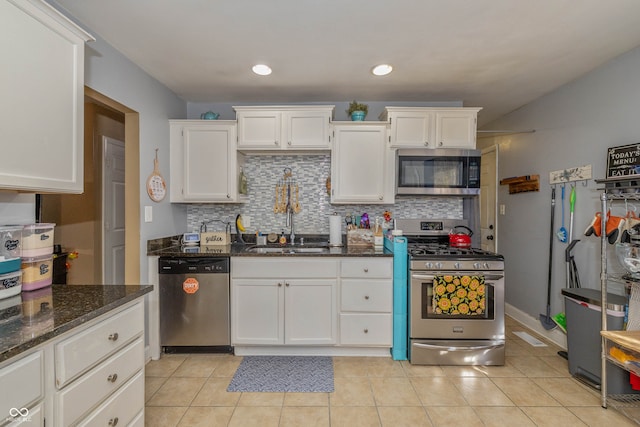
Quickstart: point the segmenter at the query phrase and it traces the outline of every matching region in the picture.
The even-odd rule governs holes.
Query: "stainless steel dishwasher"
[[[160,331],[160,343],[165,353],[180,352],[231,352],[230,331],[230,288],[229,275],[230,263],[228,257],[159,257]]]

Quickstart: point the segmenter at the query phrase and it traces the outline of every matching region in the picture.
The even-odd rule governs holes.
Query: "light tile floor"
[[[602,409],[598,393],[571,378],[566,360],[556,355],[559,348],[550,343],[548,347],[533,347],[511,332],[526,329],[507,317],[506,365],[498,367],[417,366],[384,358],[334,357],[334,393],[251,393],[227,392],[226,389],[242,358],[228,355],[167,355],[146,365],[146,427],[229,426],[333,426],[394,426],[469,426],[628,426],[637,425],[612,408]]]

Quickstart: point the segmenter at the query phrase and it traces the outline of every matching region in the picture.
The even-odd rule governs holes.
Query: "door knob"
[[[487,240],[491,240],[490,241],[494,239],[494,236],[493,235],[489,235],[488,237],[487,235]]]

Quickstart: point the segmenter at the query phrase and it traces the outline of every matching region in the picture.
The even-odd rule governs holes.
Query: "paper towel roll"
[[[339,215],[330,215],[330,240],[329,242],[330,246],[343,246],[342,239],[342,224],[343,218]]]

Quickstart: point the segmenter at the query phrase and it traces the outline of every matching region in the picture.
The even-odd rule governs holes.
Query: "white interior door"
[[[103,268],[102,279],[104,284],[124,284],[125,258],[125,153],[123,142],[104,136],[102,136],[103,158],[103,174],[102,178],[103,186],[102,214],[103,222],[103,249]]]
[[[480,208],[481,248],[488,251],[497,252],[498,245],[497,240],[498,235],[497,224],[497,176],[498,146],[495,145],[482,150],[481,163],[481,185]]]

